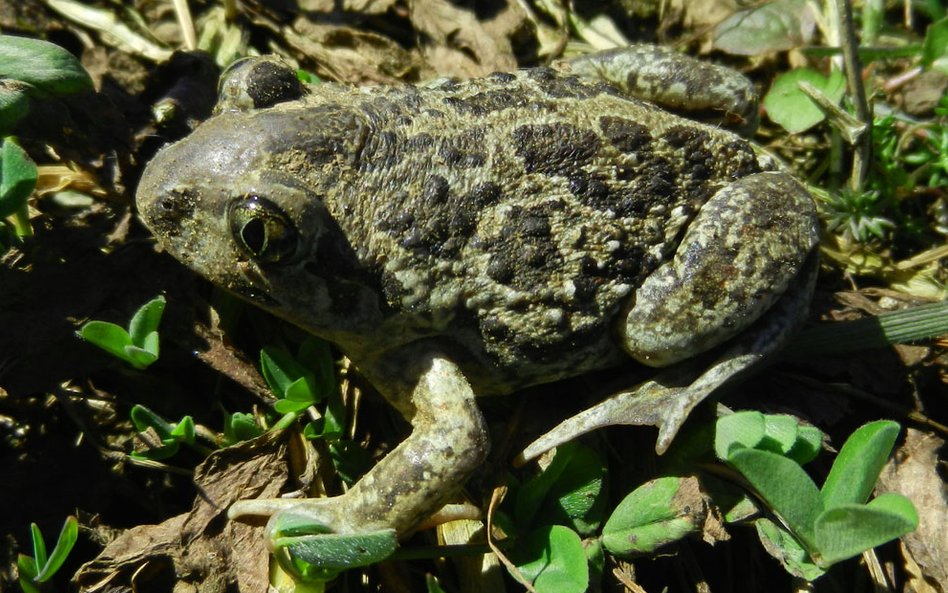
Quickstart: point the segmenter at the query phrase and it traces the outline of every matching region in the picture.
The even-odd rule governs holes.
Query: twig
[[[197,49],[197,39],[193,21],[187,0],[173,0],[174,10],[182,33],[185,49],[192,51]]]
[[[857,51],[858,43],[853,22],[851,0],[836,0],[840,30],[840,44],[843,50],[844,68],[850,94],[856,113],[857,118],[866,125],[865,131],[854,146],[853,165],[850,180],[850,187],[855,191],[861,190],[868,171],[872,148],[872,115],[867,102],[865,91],[861,76],[862,72],[862,65]]]

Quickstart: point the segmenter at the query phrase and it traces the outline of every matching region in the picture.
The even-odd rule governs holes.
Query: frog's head
[[[338,140],[341,127],[353,139],[350,116],[341,110],[313,116],[312,109],[295,102],[269,108],[222,112],[202,124],[188,138],[162,149],[145,169],[135,198],[140,216],[165,250],[209,280],[319,335],[339,341],[348,333],[380,316],[377,295],[362,278],[364,274],[344,233],[328,210],[322,197],[347,182],[339,177],[339,161],[354,153],[356,140]]]

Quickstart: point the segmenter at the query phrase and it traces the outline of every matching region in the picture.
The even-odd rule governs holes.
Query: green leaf
[[[534,587],[540,593],[581,593],[586,591],[589,579],[588,568],[584,551],[579,535],[567,527],[556,525],[543,527],[533,531],[523,538],[511,558],[522,574]]]
[[[837,355],[850,352],[883,347],[896,343],[905,343],[937,337],[948,333],[948,302],[940,302],[912,307],[899,311],[888,312],[875,317],[842,322],[822,324],[799,334],[788,346],[786,354],[796,357],[814,357],[828,354]]]
[[[691,520],[689,510],[679,503],[678,497],[683,479],[678,477],[663,477],[651,481],[637,488],[623,499],[615,509],[603,528],[602,537],[603,545],[613,554],[626,556],[637,553],[651,553],[663,545],[680,539],[700,529]]]
[[[309,387],[309,393],[313,392],[312,386],[314,382],[312,375],[287,352],[283,349],[270,346],[265,346],[261,351],[261,371],[266,381],[276,396],[280,398],[285,398],[291,385],[299,379],[305,377]]]
[[[720,417],[715,424],[714,448],[716,456],[723,461],[727,460],[732,450],[743,448],[756,448],[765,437],[766,424],[762,413],[748,410]]]
[[[277,401],[273,405],[275,411],[281,414],[292,414],[301,412],[312,405],[310,402],[300,402],[287,399],[281,399]]]
[[[805,464],[811,461],[819,454],[822,445],[823,433],[818,428],[811,426],[801,425],[798,430],[795,444],[786,454],[786,456],[801,465]]]
[[[65,521],[54,548],[52,552],[39,573],[34,580],[40,583],[45,582],[52,578],[61,567],[71,551],[78,538],[78,524],[77,519],[73,516],[68,516]]]
[[[814,70],[806,68],[798,68],[777,77],[763,101],[768,117],[792,134],[804,131],[822,121],[826,116],[809,97],[799,88],[798,83],[802,81],[808,82],[819,90],[832,102],[839,102],[845,91],[845,78],[839,71],[833,71],[828,78]]]
[[[286,388],[284,395],[285,399],[291,401],[304,403],[310,405],[316,402],[315,395],[312,389],[312,384],[308,381],[306,377],[299,377],[290,383]]]
[[[126,345],[123,350],[125,355],[123,358],[130,364],[137,369],[141,370],[146,368],[152,364],[158,359],[157,354],[133,345]]]
[[[373,564],[390,556],[397,547],[396,531],[387,529],[355,534],[330,534],[328,527],[317,522],[309,514],[289,509],[275,515],[266,529],[270,544],[280,565],[288,572],[300,580],[309,581],[329,580],[345,569]]]
[[[349,485],[353,484],[372,467],[373,460],[368,450],[359,443],[351,440],[340,440],[329,444],[330,456],[335,470],[343,481]]]
[[[66,94],[93,89],[93,84],[89,75],[74,56],[63,48],[48,42],[30,38],[0,35],[0,79],[4,78],[24,81],[44,93],[55,94]]]
[[[151,334],[156,334],[165,307],[166,301],[164,297],[159,295],[140,307],[133,316],[129,324],[128,333],[130,337],[132,344],[146,350],[152,351],[151,348],[146,347],[146,342],[152,339],[154,340],[154,349],[153,354],[157,355],[157,337],[150,338]]]
[[[784,529],[768,519],[763,518],[754,522],[760,540],[766,551],[773,557],[779,561],[790,574],[812,582],[826,573],[825,571],[814,563],[809,554],[801,545],[796,538]]]
[[[44,539],[40,530],[36,523],[31,523],[30,528],[35,565],[37,566],[38,570],[42,570],[47,562],[47,552]]]
[[[171,433],[171,437],[176,441],[191,445],[195,443],[195,439],[196,433],[195,426],[192,416],[186,415],[177,423]]]
[[[24,593],[40,593],[40,589],[34,584],[33,580],[38,573],[35,560],[31,557],[23,554],[19,554],[17,559],[18,581]]]
[[[160,353],[159,346],[159,335],[157,330],[146,335],[142,342],[141,346],[143,350],[152,354],[157,359]]]
[[[27,199],[35,187],[37,178],[37,170],[35,164],[21,147],[10,136],[2,139],[0,146],[0,218],[5,218],[15,213],[25,207]]]
[[[553,458],[547,466],[541,473],[528,481],[518,490],[514,513],[517,524],[525,527],[530,524],[542,505],[545,498],[555,482],[568,467],[570,458],[576,450],[568,442],[565,446],[557,448]]]
[[[263,434],[263,430],[257,425],[254,415],[247,413],[236,412],[225,417],[224,428],[225,441],[230,445],[234,444],[254,438]]]
[[[314,337],[308,337],[301,345],[298,352],[297,359],[302,366],[309,370],[314,378],[313,391],[316,401],[320,401],[336,389],[335,363],[329,343],[324,340]]]
[[[596,450],[577,442],[559,446],[558,451],[564,447],[573,449],[565,469],[547,492],[547,497],[539,516],[543,518],[543,522],[565,524],[582,534],[590,534],[598,529],[604,518],[606,500],[603,490],[606,468],[601,456]]]
[[[585,533],[595,530],[601,521],[605,502],[602,491],[605,467],[600,455],[592,449],[576,442],[570,442],[558,447],[552,461],[540,474],[523,485],[517,495],[515,515],[519,526],[524,529],[532,522],[571,524],[577,530]]]
[[[138,432],[144,432],[150,428],[154,430],[162,440],[170,439],[174,426],[159,415],[142,405],[135,404],[130,411],[130,417],[135,427]]]
[[[394,529],[386,529],[366,533],[348,534],[325,533],[321,534],[274,539],[272,543],[274,549],[286,548],[292,556],[311,565],[325,569],[340,570],[373,564],[385,559],[393,553],[397,547],[397,537]]]
[[[4,80],[0,79],[0,136],[6,135],[29,111],[30,103],[28,92],[29,86],[17,81]]]
[[[799,421],[795,417],[782,414],[769,414],[764,416],[765,428],[765,437],[758,448],[771,451],[784,456],[793,448],[797,440],[799,428]]]
[[[900,429],[896,422],[881,420],[864,425],[855,431],[847,440],[840,451],[823,486],[821,493],[824,508],[829,509],[846,504],[862,504],[868,499],[879,475],[891,451]]]
[[[760,498],[784,520],[788,526],[807,548],[813,549],[813,526],[816,518],[823,510],[819,490],[802,468],[794,461],[771,452],[749,449],[741,449],[733,452],[727,461],[748,480]]]
[[[807,44],[812,35],[815,19],[812,11],[805,0],[777,0],[752,8],[735,12],[715,27],[714,34],[714,48],[736,55],[755,55],[788,50]]]
[[[922,64],[926,67],[931,67],[948,56],[948,18],[944,18],[928,25],[924,41],[922,55]],[[942,67],[937,69],[944,71]]]
[[[131,346],[131,340],[126,330],[118,325],[108,322],[94,320],[86,323],[79,329],[79,336],[83,339],[108,352],[119,359],[128,361],[128,356],[125,350],[125,346]]]
[[[880,496],[867,505],[855,504],[844,504],[827,510],[817,518],[815,526],[815,539],[819,553],[818,564],[827,567],[837,562],[857,555],[867,550],[897,538],[916,529],[918,525],[918,515],[912,503],[902,495],[895,493],[888,493]]]
[[[342,400],[341,394],[334,390],[328,396],[326,408],[323,413],[322,424],[320,432],[322,438],[329,440],[337,440],[343,438],[346,421],[346,410]]]

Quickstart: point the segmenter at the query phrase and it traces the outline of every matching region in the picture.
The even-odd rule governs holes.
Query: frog
[[[218,286],[333,344],[411,425],[411,432],[342,495],[324,498],[240,500],[229,507],[229,518],[245,520],[291,513],[311,520],[318,532],[359,533],[382,529],[404,536],[455,496],[489,453],[489,427],[477,401],[605,369],[631,366],[649,370],[650,378],[621,389],[549,431],[524,450],[521,461],[600,426],[648,424],[660,427],[655,449],[663,451],[696,405],[773,354],[805,317],[814,285],[819,226],[812,197],[803,185],[732,129],[754,128],[757,113],[755,88],[746,78],[729,69],[652,45],[637,45],[463,81],[447,77],[418,84],[370,86],[300,83],[294,70],[272,55],[240,61],[223,74],[215,113],[184,138],[161,149],[145,168],[136,194],[137,213],[163,250]]]

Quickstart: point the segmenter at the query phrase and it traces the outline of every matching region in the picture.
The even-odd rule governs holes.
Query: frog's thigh
[[[638,290],[626,314],[623,339],[626,350],[639,361],[654,366],[665,366],[698,354],[740,333],[774,303],[795,279],[818,240],[818,224],[812,199],[802,186],[785,173],[769,172],[749,176],[721,189],[705,204],[689,227],[674,257],[649,276]]]
[[[746,131],[755,130],[757,122],[757,95],[754,86],[746,77],[731,69],[691,57],[671,49],[655,45],[639,44],[576,57],[567,62],[568,70],[584,78],[606,82],[630,96],[642,99],[696,119],[716,121]]]
[[[426,367],[410,395],[409,407],[402,401],[391,402],[406,411],[413,430],[403,442],[381,460],[344,495],[344,521],[351,530],[392,527],[402,534],[437,510],[455,494],[474,469],[483,463],[489,448],[487,428],[470,386],[458,367],[452,362],[436,356],[432,356],[421,364]]]

